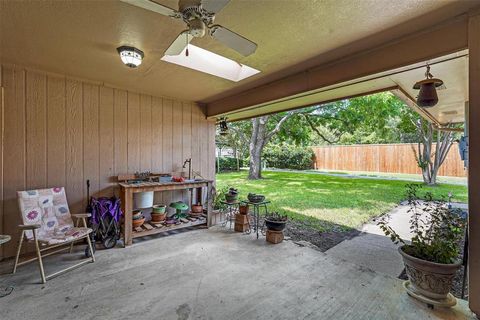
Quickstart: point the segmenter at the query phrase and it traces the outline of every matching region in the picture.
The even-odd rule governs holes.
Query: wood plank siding
[[[214,179],[214,146],[215,124],[211,120],[207,120],[199,106],[195,102],[173,100],[106,86],[93,82],[16,66],[2,65],[0,75],[3,98],[0,126],[3,136],[1,140],[0,164],[3,168],[0,172],[0,234],[10,234],[14,239],[0,248],[0,259],[14,255],[18,237],[17,225],[21,222],[16,200],[16,191],[37,188],[65,186],[70,207],[73,213],[82,212],[86,204],[86,179],[91,180],[91,194],[95,196],[111,196],[117,191],[114,176],[141,170],[150,170],[154,172],[165,172],[182,171],[183,160],[192,157],[193,169],[205,178]],[[179,190],[168,194],[156,196],[156,201],[166,202],[188,196]]]

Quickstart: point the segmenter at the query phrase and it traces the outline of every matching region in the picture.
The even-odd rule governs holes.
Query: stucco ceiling
[[[156,14],[118,1],[16,1],[0,0],[0,56],[3,62],[21,64],[26,66],[102,82],[151,94],[201,102],[209,102],[259,85],[294,72],[299,68],[334,60],[344,55],[376,45],[460,14],[477,5],[478,1],[430,0],[263,0],[248,1],[232,0],[217,16],[215,21],[258,43],[257,52],[249,57],[244,57],[207,37],[192,41],[196,45],[261,70],[260,74],[236,83],[192,70],[183,68],[160,60],[164,51],[184,27],[184,22]],[[129,69],[122,64],[116,52],[116,47],[126,44],[136,46],[145,52],[144,63],[137,69]],[[177,9],[177,0],[155,0],[166,5]]]

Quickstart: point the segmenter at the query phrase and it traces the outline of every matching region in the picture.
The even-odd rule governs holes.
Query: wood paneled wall
[[[195,103],[162,98],[114,88],[78,79],[31,70],[21,67],[3,65],[0,72],[3,91],[3,100],[1,117],[2,141],[0,164],[3,169],[0,173],[0,234],[12,234],[14,239],[0,249],[0,258],[14,255],[18,234],[17,225],[21,223],[16,200],[16,191],[65,185],[71,212],[81,212],[86,204],[86,179],[91,180],[91,193],[95,196],[114,195],[116,183],[113,177],[119,174],[148,170],[155,172],[174,172],[185,171],[182,166],[184,160],[191,157],[193,169],[204,177],[214,179],[215,171],[215,122],[207,121],[202,111]],[[156,201],[168,202],[186,196],[182,192],[158,195]]]
[[[386,144],[382,145],[353,145],[312,147],[315,154],[315,169],[338,170],[357,171],[380,172],[394,173],[421,174],[421,171],[417,164],[412,147],[417,148],[417,144]],[[449,154],[440,168],[439,173],[440,176],[451,176],[462,177],[466,176],[466,171],[463,162],[460,158],[457,143],[451,147]]]

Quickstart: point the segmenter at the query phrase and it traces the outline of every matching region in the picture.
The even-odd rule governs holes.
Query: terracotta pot
[[[203,213],[203,206],[200,204],[195,204],[197,205],[192,205],[191,209],[192,213],[198,213],[196,214],[201,213],[199,214]]]
[[[240,205],[239,208],[239,213],[243,215],[247,215],[249,210],[249,209],[248,205]]]
[[[461,266],[461,262],[450,264],[435,263],[417,258],[405,253],[402,246],[398,250],[402,257],[405,265],[407,275],[411,283],[412,288],[415,292],[432,299],[437,300],[446,299],[448,294],[451,290],[454,277],[457,271]]]
[[[139,227],[143,225],[145,221],[145,220],[144,216],[143,218],[135,220],[132,221],[132,227],[134,228]]]
[[[151,219],[152,217],[151,221],[154,222],[160,222],[164,221],[166,217],[166,213],[156,213],[152,212],[151,215]]]

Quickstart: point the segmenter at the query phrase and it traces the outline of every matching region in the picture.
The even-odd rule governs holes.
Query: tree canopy
[[[418,114],[413,111],[401,100],[389,92],[384,92],[371,95],[319,105],[308,107],[291,112],[290,116],[284,122],[277,134],[272,137],[269,142],[274,144],[285,143],[303,146],[316,145],[341,144],[403,143],[418,142],[418,137],[415,124],[419,118]],[[253,126],[250,120],[229,123],[230,134],[225,136],[217,136],[217,143],[233,148],[246,158],[248,154],[248,148]],[[272,131],[280,120],[286,116],[289,112],[283,112],[269,116],[266,122],[266,131]]]

